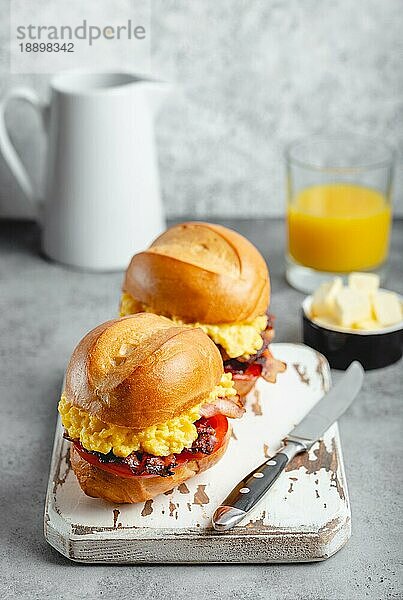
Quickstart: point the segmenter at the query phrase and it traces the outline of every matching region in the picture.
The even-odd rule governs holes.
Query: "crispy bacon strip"
[[[203,419],[201,419],[195,423],[198,434],[198,436],[194,442],[189,450],[189,452],[197,453],[201,452],[205,454],[211,454],[214,450],[217,440],[215,429],[208,422]]]
[[[245,410],[238,396],[235,396],[231,398],[219,398],[213,403],[207,403],[203,405],[200,409],[200,415],[206,418],[212,417],[217,414],[221,414],[227,417],[232,418],[240,418],[244,414]]]

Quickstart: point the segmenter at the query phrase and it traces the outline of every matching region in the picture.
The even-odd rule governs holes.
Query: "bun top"
[[[140,302],[158,314],[178,317],[185,322],[216,323],[226,323],[252,320],[257,316],[264,314],[268,308],[270,291],[269,274],[265,261],[256,248],[245,238],[236,232],[222,226],[200,222],[188,222],[173,226],[154,241],[150,248],[138,254],[134,255],[126,272],[123,289]]]
[[[223,371],[222,359],[216,346],[201,329],[193,329],[175,326],[167,319],[153,314],[139,313],[124,318],[108,321],[89,332],[80,342],[72,354],[66,373],[65,395],[68,402],[107,423],[132,428],[134,432],[171,419],[205,401],[214,388],[220,381]]]

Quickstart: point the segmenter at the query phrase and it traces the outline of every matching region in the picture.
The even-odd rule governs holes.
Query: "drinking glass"
[[[335,275],[347,276],[352,271],[376,272],[384,279],[389,246],[390,229],[392,218],[391,195],[394,165],[394,151],[388,144],[378,139],[352,135],[338,136],[315,136],[301,140],[290,145],[285,153],[287,178],[287,233],[288,242],[286,262],[286,277],[290,285],[301,291],[310,293],[321,283]]]

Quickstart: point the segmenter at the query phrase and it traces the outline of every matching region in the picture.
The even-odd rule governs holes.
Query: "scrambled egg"
[[[174,316],[170,317],[174,323],[202,329],[215,343],[222,346],[225,350],[230,358],[242,357],[247,359],[261,349],[263,343],[261,332],[267,327],[267,316],[263,315],[257,317],[251,321],[246,321],[234,323],[218,324],[190,323],[185,323],[179,318]],[[139,309],[139,303],[128,293],[122,293],[120,309],[120,316],[124,316],[135,313],[142,309],[146,312],[154,312],[151,308],[143,305]]]
[[[142,311],[147,312],[154,312],[148,309],[143,305],[139,302],[134,299],[129,293],[123,292],[121,297],[120,304],[120,317],[129,316],[127,315],[135,314]]]
[[[217,344],[221,345],[225,350],[230,358],[235,358],[240,356],[247,358],[256,353],[262,347],[263,343],[261,332],[267,327],[267,315],[257,317],[250,322],[230,323],[217,325],[196,323],[191,325],[194,327],[199,327]]]
[[[179,453],[185,448],[189,448],[197,437],[197,432],[194,422],[200,418],[199,409],[201,405],[196,406],[189,411],[164,423],[151,426],[140,432],[135,433],[129,428],[105,423],[81,408],[73,406],[68,402],[66,397],[62,395],[58,408],[62,418],[62,423],[71,439],[79,439],[85,449],[99,452],[105,454],[112,450],[116,456],[125,457],[134,451],[143,451],[158,456],[166,456],[172,453]],[[231,397],[236,395],[231,374],[223,374],[220,382],[210,394],[206,402],[213,402],[219,397]]]

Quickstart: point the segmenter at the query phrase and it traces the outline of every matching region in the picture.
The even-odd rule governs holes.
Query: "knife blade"
[[[232,528],[241,521],[250,510],[259,502],[272,486],[289,462],[298,454],[309,450],[312,446],[325,432],[347,409],[353,401],[361,388],[364,376],[364,370],[359,362],[354,361],[348,368],[343,376],[336,385],[332,387],[291,432],[285,439],[285,445],[277,454],[260,465],[240,481],[214,513],[212,523],[215,530],[220,531],[226,531]]]
[[[355,361],[349,366],[341,380],[326,393],[321,399],[292,431],[287,438],[288,440],[296,438],[303,439],[314,442],[318,440],[325,432],[333,422],[334,422],[345,412],[357,395],[362,385],[364,374],[363,368],[359,362]]]

